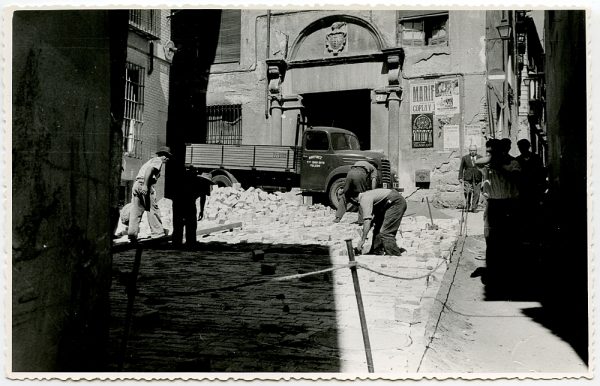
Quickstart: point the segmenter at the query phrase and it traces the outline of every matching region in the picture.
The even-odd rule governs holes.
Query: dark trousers
[[[402,252],[396,242],[396,235],[401,223],[402,218],[407,208],[406,200],[396,191],[392,191],[388,196],[385,203],[381,204],[381,208],[376,208],[373,219],[373,243],[369,254],[382,254],[383,251],[388,255],[400,256]]]
[[[487,271],[491,280],[499,279],[510,281],[510,271],[517,268],[513,258],[516,254],[519,246],[519,237],[518,200],[514,199],[488,199],[486,208],[484,214],[484,234],[486,241],[486,261]]]
[[[185,226],[186,244],[192,244],[196,242],[197,218],[195,198],[191,197],[185,198],[177,198],[173,200],[173,230],[172,241],[173,245],[181,245],[183,241],[183,230]]]
[[[151,232],[152,237],[164,236],[164,231],[156,198],[156,194],[153,187],[150,188],[144,196],[140,191],[143,183],[139,181],[136,181],[133,186],[132,199],[131,203],[128,230],[128,236],[131,238],[137,238],[139,231],[139,226],[144,212],[148,211],[147,217]]]
[[[466,210],[472,209],[476,209],[478,205],[480,197],[480,189],[481,183],[474,180],[463,180],[464,193],[466,202],[465,206]]]

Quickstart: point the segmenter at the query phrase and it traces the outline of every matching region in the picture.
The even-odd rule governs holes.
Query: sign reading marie
[[[430,82],[416,83],[411,84],[410,89],[410,108],[411,114],[434,113],[435,105],[435,81]]]

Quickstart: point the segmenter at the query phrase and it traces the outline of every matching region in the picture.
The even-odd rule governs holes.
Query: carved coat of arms
[[[326,49],[328,53],[331,53],[335,56],[344,51],[347,45],[347,24],[344,22],[336,22],[332,24],[331,29],[327,34],[325,38],[326,42]]]

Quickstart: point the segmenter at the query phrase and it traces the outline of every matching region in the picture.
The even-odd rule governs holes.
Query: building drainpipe
[[[266,39],[266,53],[265,58],[266,60],[270,59],[270,31],[271,11],[267,9],[266,24],[267,22],[266,31],[267,36]],[[269,117],[269,80],[267,75],[267,79],[265,87],[265,118],[268,119]],[[265,70],[268,72],[268,65]]]

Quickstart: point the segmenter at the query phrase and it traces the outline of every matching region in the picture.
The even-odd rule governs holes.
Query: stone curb
[[[425,333],[424,335],[427,346],[435,332],[439,320],[443,311],[445,301],[448,297],[451,287],[452,281],[458,268],[460,259],[458,257],[462,252],[467,236],[458,236],[455,247],[453,250],[450,257],[450,264],[444,275],[430,312],[425,329]]]

